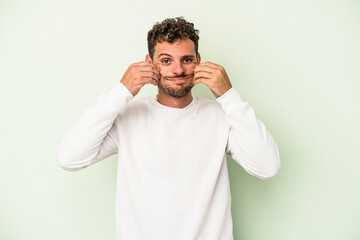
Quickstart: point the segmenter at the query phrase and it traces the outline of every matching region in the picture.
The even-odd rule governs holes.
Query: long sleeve
[[[118,135],[117,130],[114,124],[114,121],[124,105],[133,98],[133,96],[122,83],[118,83],[109,93],[99,96],[97,100],[96,105],[86,110],[81,118],[70,130],[65,136],[62,142],[58,155],[58,162],[61,167],[69,171],[73,171],[81,169],[93,164],[117,152]]]
[[[249,173],[254,176],[264,180],[275,176],[278,172],[280,168],[280,158],[277,145],[270,133],[266,129],[263,123],[257,119],[253,109],[248,102],[243,101],[243,100],[233,87],[216,100],[221,104],[221,105],[226,115],[227,120],[230,125],[230,129],[227,147],[227,153],[240,165]]]

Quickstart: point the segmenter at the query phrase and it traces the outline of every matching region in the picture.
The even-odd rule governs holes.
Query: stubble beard
[[[174,87],[173,87],[169,84],[167,84],[166,76],[165,78],[159,81],[158,88],[165,94],[175,98],[180,98],[184,97],[190,92],[194,85],[192,79],[188,82],[176,84],[178,86]],[[189,74],[191,75],[181,75],[173,77],[171,78],[180,78],[193,76],[193,74]]]

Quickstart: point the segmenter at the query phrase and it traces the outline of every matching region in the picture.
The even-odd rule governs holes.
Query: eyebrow
[[[157,57],[160,58],[161,56],[174,57],[171,55],[166,53],[162,53]],[[182,59],[191,57],[189,58],[195,58],[195,56],[193,55],[185,55],[180,58]]]
[[[195,58],[195,56],[193,55],[186,55],[182,57],[182,59],[187,58]]]
[[[162,56],[164,56],[173,57],[169,54],[165,53],[161,53],[158,57],[159,58]]]

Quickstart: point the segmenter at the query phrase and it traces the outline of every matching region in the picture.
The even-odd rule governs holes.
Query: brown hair
[[[194,24],[186,21],[182,16],[177,18],[168,18],[164,20],[160,23],[159,22],[155,23],[152,29],[148,33],[147,39],[148,45],[148,51],[151,59],[153,59],[155,44],[165,41],[172,43],[178,40],[182,40],[188,38],[194,42],[196,55],[198,54],[198,50],[199,30],[194,29]]]

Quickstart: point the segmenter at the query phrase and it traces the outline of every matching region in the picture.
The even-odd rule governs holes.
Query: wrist
[[[120,83],[125,86],[128,91],[134,96],[138,93],[125,81],[121,80]]]

